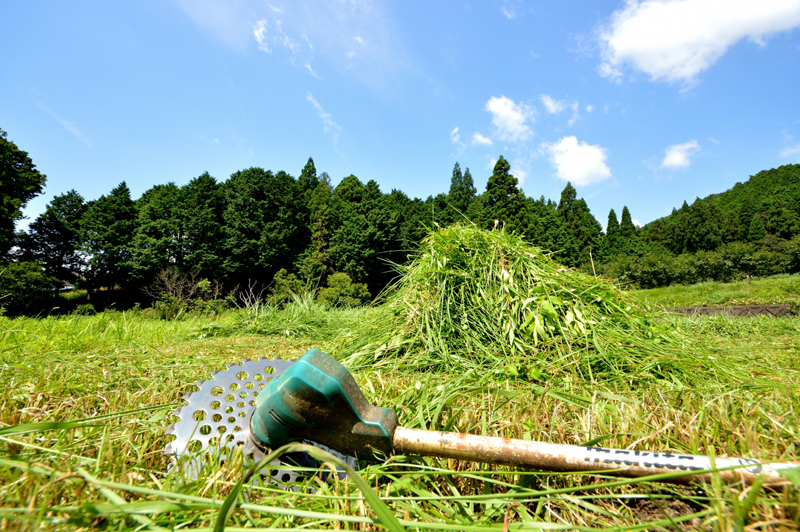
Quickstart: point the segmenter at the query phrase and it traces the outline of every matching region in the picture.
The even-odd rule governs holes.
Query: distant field
[[[639,301],[667,307],[686,307],[771,304],[800,304],[800,275],[780,275],[764,279],[747,280],[731,283],[709,282],[686,286],[678,285],[653,289],[630,291],[630,295]]]

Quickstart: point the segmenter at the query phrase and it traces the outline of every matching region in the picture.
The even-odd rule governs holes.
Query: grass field
[[[771,278],[747,280],[730,283],[710,282],[700,283],[688,286],[678,285],[653,289],[632,291],[631,296],[642,302],[669,307],[687,307],[739,305],[780,304],[792,304],[796,306],[800,305],[800,275],[778,275]]]
[[[324,311],[311,305],[295,305],[284,311],[257,309],[235,311],[218,318],[191,318],[181,321],[156,321],[133,312],[40,319],[0,319],[0,526],[4,529],[212,529],[224,498],[243,473],[237,466],[211,467],[195,482],[167,473],[168,460],[163,455],[170,415],[192,383],[241,358],[298,356],[311,347],[331,348],[334,336],[375,311]],[[705,387],[687,387],[678,382],[590,382],[565,378],[534,381],[486,371],[426,371],[398,366],[355,371],[356,379],[371,401],[398,411],[402,425],[575,444],[597,442],[614,447],[754,457],[773,461],[799,455],[800,360],[796,353],[800,319],[679,318],[674,323],[713,358],[713,363],[751,373],[754,382],[709,382]],[[768,491],[711,483],[683,487],[589,475],[519,471],[479,464],[408,456],[363,466],[359,473],[403,526],[410,530],[619,529],[795,530],[800,516],[798,485]],[[344,480],[294,492],[274,488],[252,489],[227,520],[227,529],[385,529],[374,506],[350,480]]]

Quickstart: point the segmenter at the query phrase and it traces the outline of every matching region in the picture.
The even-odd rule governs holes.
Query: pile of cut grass
[[[434,230],[424,240],[411,263],[400,268],[401,279],[381,296],[380,304],[358,329],[339,336],[331,347],[351,368],[400,364],[421,369],[447,369],[457,371],[478,367],[537,380],[568,376],[586,382],[640,382],[656,379],[687,384],[726,373],[726,378],[745,377],[717,367],[678,330],[649,316],[647,307],[629,297],[609,281],[560,266],[548,254],[505,231],[484,231],[471,224]]]

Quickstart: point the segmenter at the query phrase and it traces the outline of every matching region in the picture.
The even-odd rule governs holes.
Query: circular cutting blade
[[[166,434],[176,438],[165,447],[165,454],[172,455],[173,459],[170,470],[179,465],[183,470],[186,478],[196,479],[209,460],[225,462],[238,448],[244,457],[246,467],[258,461],[266,455],[254,442],[250,430],[250,418],[255,408],[255,399],[271,380],[278,377],[293,364],[294,360],[260,358],[255,361],[247,359],[240,364],[228,364],[225,371],[212,373],[212,379],[196,383],[198,391],[189,393],[182,398],[188,403],[172,414],[180,419],[168,428]],[[262,476],[272,476],[278,484],[285,485],[300,481],[303,473],[291,468],[296,466],[318,468],[320,464],[306,453],[292,453],[270,463],[278,469],[262,469]],[[312,442],[307,441],[343,459],[352,467],[356,467],[356,459]]]

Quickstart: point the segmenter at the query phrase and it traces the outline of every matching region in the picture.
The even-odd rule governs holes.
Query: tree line
[[[30,312],[36,304],[29,294],[51,292],[64,280],[86,289],[94,306],[139,300],[170,271],[213,282],[218,292],[258,284],[271,290],[328,289],[341,294],[331,300],[352,303],[376,296],[397,274],[392,264],[401,264],[430,229],[457,223],[474,223],[488,230],[502,227],[551,252],[565,266],[615,277],[642,287],[735,276],[797,270],[796,250],[800,231],[800,164],[773,170],[729,191],[674,210],[672,214],[638,229],[627,207],[623,206],[620,217],[611,209],[605,231],[569,182],[557,201],[525,196],[506,159],[500,155],[482,193],[477,192],[470,170],[454,165],[448,191],[423,199],[410,197],[400,190],[382,191],[374,179],[365,183],[351,174],[334,187],[326,172],[318,173],[311,157],[297,176],[253,167],[238,171],[222,182],[205,172],[184,185],[158,184],[134,200],[125,181],[97,200],[87,201],[75,189],[54,197],[26,231],[13,232],[23,204],[42,191],[45,181],[25,152],[18,149],[0,130],[0,195],[0,251],[6,258],[0,269],[0,289],[6,292],[0,304],[12,312]],[[776,191],[776,172],[781,184]]]

